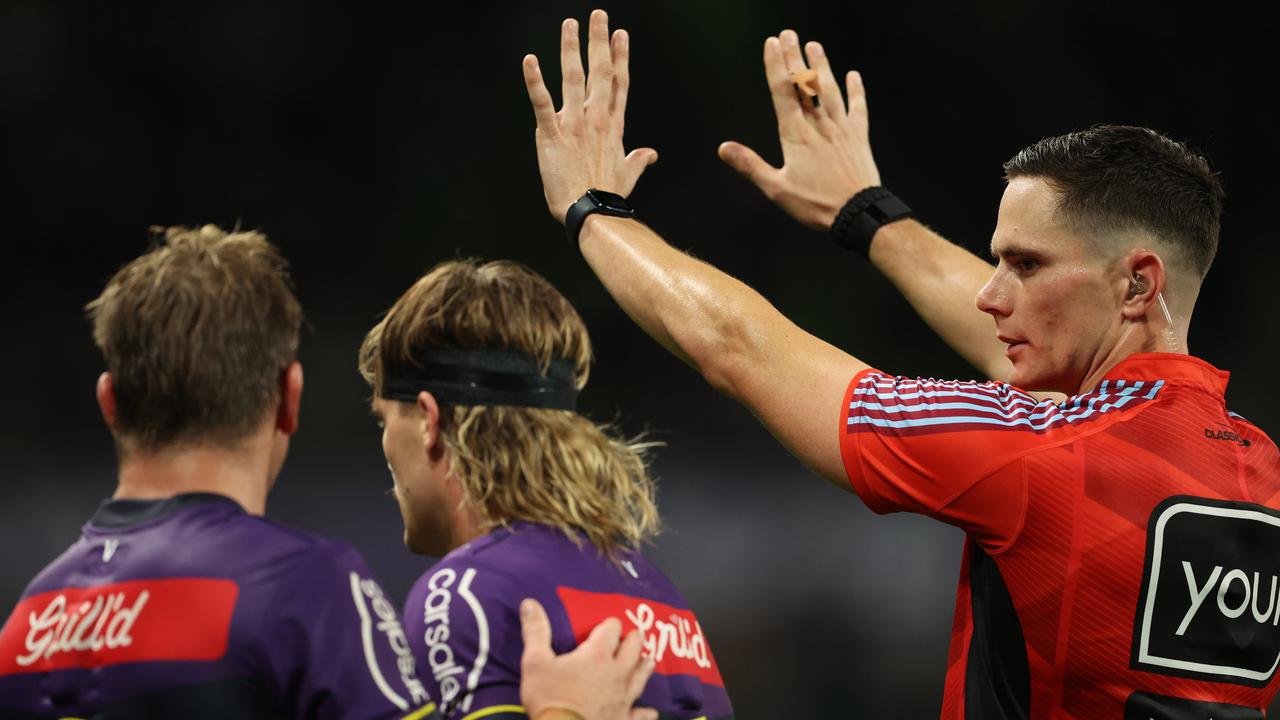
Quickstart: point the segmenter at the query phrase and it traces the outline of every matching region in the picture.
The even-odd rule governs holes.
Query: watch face
[[[587,192],[597,204],[609,210],[630,214],[634,211],[625,198],[617,194],[602,190],[592,189]]]

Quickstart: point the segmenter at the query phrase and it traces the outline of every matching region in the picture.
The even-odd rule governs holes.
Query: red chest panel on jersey
[[[594,627],[607,618],[614,617],[623,622],[624,633],[634,630],[640,632],[644,640],[644,654],[654,659],[656,672],[667,675],[681,674],[694,676],[706,684],[723,687],[724,683],[696,617],[688,610],[678,609],[656,601],[619,594],[595,593],[560,586],[557,592],[567,612],[576,641],[582,642]]]
[[[0,675],[113,665],[128,662],[155,661],[212,661],[225,655],[238,586],[231,580],[199,578],[171,578],[130,581],[85,588],[68,588],[37,594],[21,600],[0,632]]]

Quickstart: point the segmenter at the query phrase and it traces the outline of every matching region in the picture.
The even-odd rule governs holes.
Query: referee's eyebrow
[[[997,252],[994,243],[989,249],[992,260],[998,260],[1002,257],[1015,256],[1019,257],[1024,256],[1036,256],[1037,253],[1025,247],[1014,244],[1007,245]]]

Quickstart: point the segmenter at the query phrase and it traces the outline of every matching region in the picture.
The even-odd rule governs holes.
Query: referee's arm
[[[839,446],[837,428],[841,419],[845,392],[854,376],[869,366],[863,362],[796,326],[755,290],[710,265],[671,247],[647,226],[633,220],[593,214],[583,225],[579,244],[588,263],[623,310],[648,334],[699,371],[712,386],[750,408],[782,443],[808,467],[843,489],[850,489]]]
[[[844,395],[853,377],[867,367],[864,363],[798,328],[754,290],[714,268],[672,248],[646,226],[634,220],[597,214],[586,217],[577,238],[585,258],[618,303],[646,332],[696,368],[714,386],[746,404],[801,461],[840,487],[849,488],[837,437]],[[622,130],[629,79],[629,41],[624,31],[610,35],[605,12],[592,13],[588,34],[589,75],[582,67],[579,25],[571,19],[562,24],[560,36],[562,107],[557,112],[535,55],[524,57],[523,72],[537,124],[535,139],[544,193],[550,213],[563,224],[567,211],[591,188],[628,195],[646,166],[658,158],[654,150],[640,149],[628,154],[623,149]]]
[[[759,188],[772,201],[800,223],[818,231],[829,231],[844,204],[862,189],[882,184],[871,148],[865,87],[859,73],[849,72],[846,77],[847,103],[820,43],[806,43],[803,54],[796,32],[787,29],[764,44],[764,64],[777,118],[784,166],[774,169],[750,148],[732,141],[721,145],[720,157]],[[869,260],[894,284],[921,317],[946,343],[990,379],[1006,379],[1012,367],[994,333],[991,319],[976,307],[975,297],[994,271],[986,261],[909,218],[880,227],[869,247]],[[817,70],[820,103],[815,106],[794,90],[791,74],[807,67]]]

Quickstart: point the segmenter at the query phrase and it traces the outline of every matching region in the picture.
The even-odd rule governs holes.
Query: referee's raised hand
[[[535,136],[539,166],[549,212],[563,224],[568,208],[589,189],[605,190],[625,197],[630,194],[645,168],[657,160],[657,152],[651,148],[641,148],[625,153],[623,143],[624,118],[629,82],[629,36],[625,30],[617,30],[610,37],[607,13],[596,9],[590,16],[588,38],[588,74],[583,68],[579,42],[579,30],[577,20],[565,19],[561,31],[562,107],[557,113],[535,55],[526,55],[523,61],[524,77],[537,123]]]
[[[785,30],[776,37],[769,37],[764,44],[764,65],[777,119],[784,166],[776,169],[745,145],[730,140],[719,147],[719,157],[756,185],[772,201],[805,226],[821,230],[828,230],[842,206],[858,191],[881,183],[869,142],[867,104],[860,74],[853,70],[846,74],[847,105],[820,43],[807,42],[802,56],[799,38],[793,30]],[[792,76],[809,68],[818,71],[817,103],[798,92]]]

